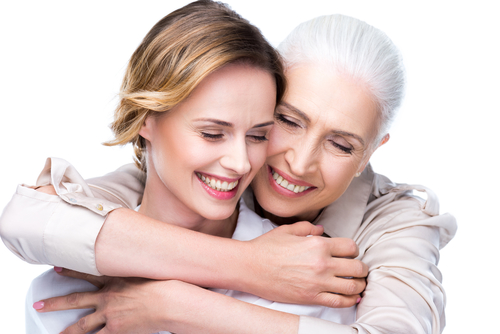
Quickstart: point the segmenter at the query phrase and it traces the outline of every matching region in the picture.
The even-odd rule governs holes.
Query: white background
[[[396,182],[425,184],[440,196],[442,212],[450,212],[456,216],[459,226],[457,236],[442,252],[440,264],[448,297],[446,333],[475,333],[496,331],[490,321],[496,319],[498,307],[493,306],[499,301],[497,246],[500,220],[497,215],[499,179],[496,141],[499,122],[500,26],[494,1],[459,2],[455,1],[316,1],[227,0],[233,8],[260,28],[273,45],[277,45],[298,23],[319,15],[341,13],[359,18],[385,31],[402,50],[408,74],[408,89],[401,113],[391,132],[391,140],[374,155],[372,162],[376,171],[386,175]],[[75,165],[85,178],[100,175],[131,161],[131,148],[106,148],[99,144],[112,136],[107,126],[111,120],[122,75],[129,57],[147,31],[163,16],[189,1],[165,1],[3,1],[0,7],[0,144],[0,207],[6,205],[19,183],[34,184],[47,156],[63,157]],[[48,267],[25,264],[1,245],[0,250],[0,333],[24,333],[24,297],[30,280]]]

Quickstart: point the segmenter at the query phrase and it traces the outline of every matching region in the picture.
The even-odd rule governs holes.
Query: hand
[[[72,325],[61,333],[68,334],[81,334],[103,327],[98,333],[102,334],[119,333],[143,333],[148,334],[165,330],[164,307],[162,303],[166,300],[165,295],[169,291],[168,286],[171,281],[160,281],[138,278],[118,278],[85,274],[66,269],[62,269],[59,274],[64,276],[83,279],[100,288],[97,292],[81,292],[43,300],[43,307],[37,312],[47,312],[72,309],[95,308],[95,312],[80,319],[77,323]]]
[[[368,267],[359,260],[351,259],[358,256],[359,249],[353,240],[345,238],[329,238],[321,237],[324,228],[305,222],[300,222],[290,225],[283,225],[249,242],[251,246],[246,270],[251,270],[247,273],[248,279],[244,284],[246,291],[270,300],[289,303],[322,305],[336,308],[349,307],[359,302],[360,294],[366,286],[365,278],[368,273]]]

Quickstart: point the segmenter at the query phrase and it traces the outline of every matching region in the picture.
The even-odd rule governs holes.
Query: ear
[[[389,133],[387,133],[381,140],[378,146],[366,157],[366,161],[363,163],[362,168],[359,169],[358,172],[359,173],[363,172],[369,162],[370,159],[372,154],[380,147],[389,141],[390,137]]]
[[[153,129],[155,121],[152,116],[147,116],[139,132],[139,135],[145,139],[149,141],[151,141],[153,132]]]
[[[378,148],[389,141],[390,137],[389,133],[387,133],[382,139],[377,147]]]

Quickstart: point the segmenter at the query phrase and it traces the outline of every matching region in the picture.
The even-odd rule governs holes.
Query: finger
[[[334,276],[339,277],[346,277],[365,278],[368,274],[368,266],[361,261],[356,259],[342,258],[333,257],[329,260],[328,264]]]
[[[332,308],[344,308],[354,306],[361,301],[360,295],[352,295],[348,296],[330,293],[325,292],[317,295],[315,300],[318,305],[326,306]]]
[[[70,326],[64,330],[61,334],[84,334],[92,331],[104,325],[105,325],[105,321],[103,317],[96,313],[91,314],[86,316],[82,318],[76,323]]]
[[[100,288],[105,284],[106,277],[104,276],[96,276],[89,274],[79,272],[64,268],[58,267],[54,267],[54,269],[58,274],[63,276],[70,277],[78,279],[82,279],[87,281],[97,287]]]
[[[34,302],[33,307],[39,312],[48,312],[71,309],[75,309],[94,308],[97,304],[97,296],[95,292],[78,292],[67,295],[58,297],[49,298],[35,303]]]
[[[293,235],[300,236],[304,236],[313,235],[318,236],[323,234],[323,227],[319,225],[317,226],[305,221],[301,221],[290,225],[283,225],[283,228],[286,228],[288,232],[289,233]]]
[[[96,334],[111,334],[114,332],[110,331],[107,327],[104,327],[104,328],[97,332]]]
[[[365,290],[366,286],[366,280],[362,278],[351,278],[353,279],[346,278],[334,277],[329,283],[329,287],[326,288],[325,292],[328,292],[346,296],[359,295]]]
[[[339,257],[347,257],[354,258],[359,255],[359,249],[355,242],[351,239],[347,238],[324,238],[326,243],[328,242],[330,250],[332,256]]]

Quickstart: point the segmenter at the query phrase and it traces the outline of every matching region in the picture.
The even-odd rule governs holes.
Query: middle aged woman
[[[260,215],[282,225],[304,219],[323,225],[328,236],[352,238],[359,247],[359,259],[369,266],[367,285],[357,309],[356,323],[346,325],[305,317],[300,318],[299,333],[440,333],[445,325],[444,315],[445,297],[437,264],[440,250],[451,240],[456,230],[456,221],[448,214],[440,215],[436,196],[426,187],[394,183],[371,170],[369,160],[374,151],[389,140],[388,129],[403,96],[404,73],[399,52],[385,34],[361,21],[340,15],[317,18],[299,25],[279,47],[286,62],[286,71],[289,87],[275,114],[276,124],[271,131],[266,164],[257,174],[252,184],[253,193],[247,191],[243,196],[246,204]],[[160,278],[153,268],[161,267],[163,257],[182,257],[182,252],[147,258],[147,254],[160,251],[155,246],[133,240],[155,240],[163,231],[153,225],[145,226],[137,214],[127,217],[129,209],[121,208],[110,212],[103,227],[97,215],[77,228],[86,244],[92,245],[101,227],[95,250],[99,271],[113,274]],[[188,324],[193,328],[215,332],[245,332],[249,325],[266,318],[266,309],[259,314],[247,313],[249,305],[186,283],[169,281],[174,288],[168,290],[163,321],[179,324]],[[126,300],[139,299],[142,305],[148,305],[158,298],[153,291],[145,295],[130,297],[135,288],[125,280],[89,277],[90,282],[105,286],[101,293],[80,295],[77,301],[63,297],[50,299],[43,311],[71,308],[93,307],[111,318]],[[141,177],[127,167],[116,174],[88,181],[115,194],[126,202],[140,202]],[[26,252],[26,246],[18,242],[27,234],[17,230],[8,241],[21,255],[38,261],[44,256]],[[84,198],[83,208],[106,213],[117,207],[101,208],[102,199]],[[122,261],[130,257],[146,261],[143,266],[124,269]],[[92,248],[85,267],[77,268],[92,273],[97,271],[93,262],[94,253]],[[31,226],[33,217],[24,216],[21,230]],[[73,216],[66,215],[63,220],[74,219],[85,209],[75,207]],[[414,196],[413,190],[427,192],[427,200]],[[127,332],[125,322],[115,322],[119,332]],[[58,236],[60,244],[73,231],[66,231]],[[272,326],[268,323],[259,331],[272,333]],[[120,222],[135,221],[124,229],[119,228]],[[71,271],[63,271],[65,275],[81,277]],[[326,264],[317,261],[318,271]],[[120,284],[122,290],[109,288]],[[62,255],[59,263],[68,263]],[[20,209],[11,211],[23,215]],[[137,310],[137,322],[142,321]],[[97,232],[84,232],[94,228]]]

